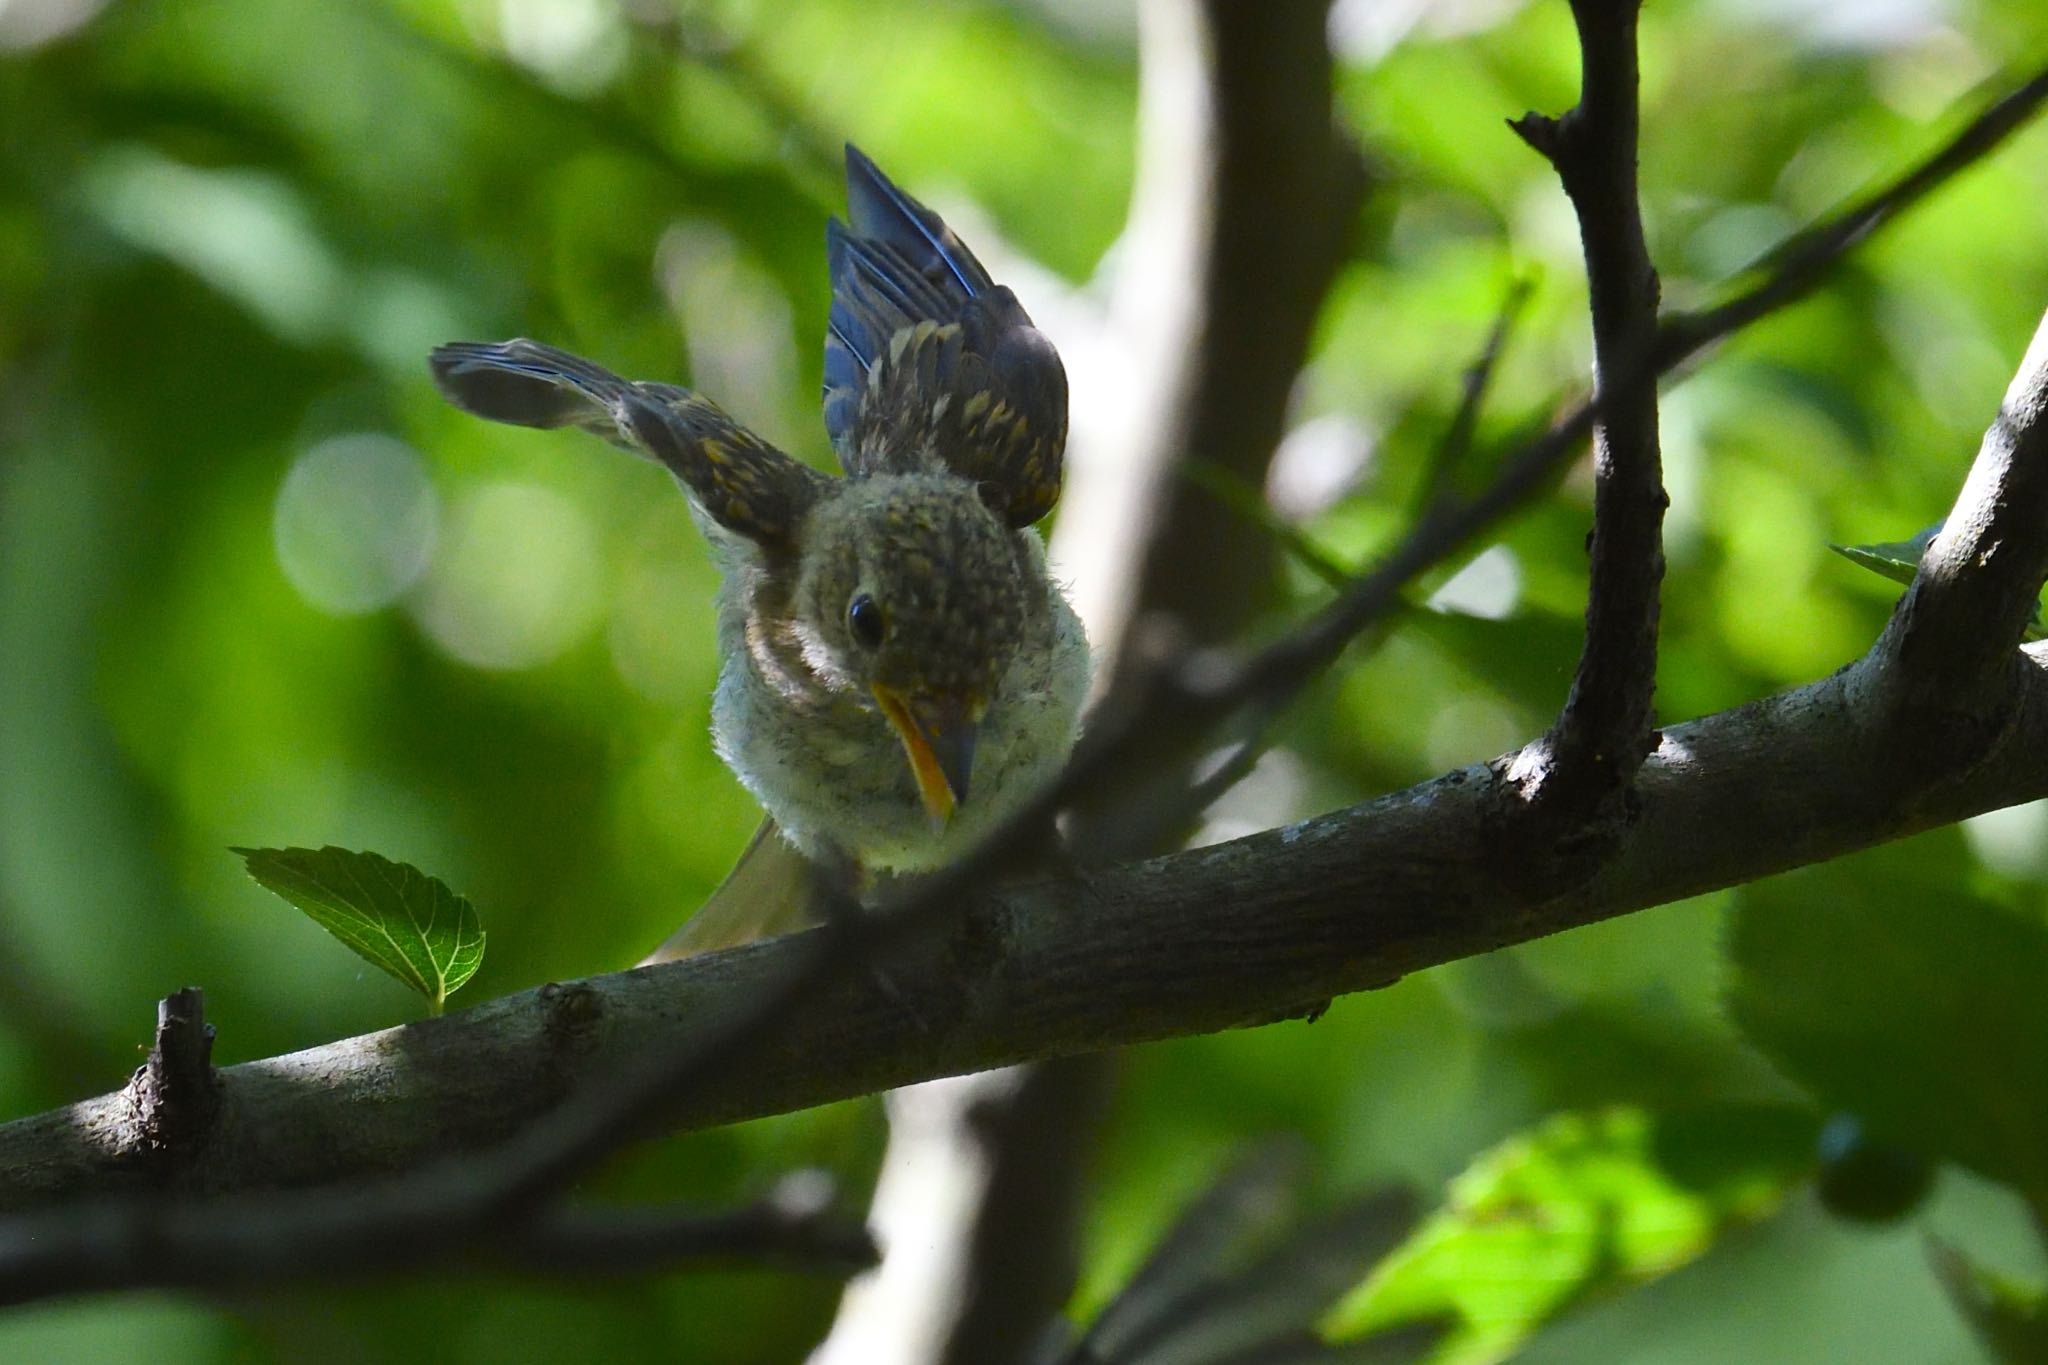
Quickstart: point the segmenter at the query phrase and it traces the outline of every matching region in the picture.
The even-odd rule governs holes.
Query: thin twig
[[[1841,257],[1903,211],[1985,157],[2031,119],[2048,98],[2048,64],[1982,111],[1932,154],[1884,186],[1831,217],[1800,232],[1772,250],[1748,272],[1757,282],[1720,304],[1695,314],[1671,313],[1659,330],[1655,369],[1666,372],[1715,341],[1808,295]]]
[[[1439,512],[1448,501],[1460,467],[1469,453],[1487,393],[1513,329],[1534,290],[1533,278],[1523,273],[1511,281],[1478,354],[1462,372],[1459,403],[1445,431],[1429,455],[1419,485],[1413,520],[1418,523]],[[1258,487],[1232,470],[1203,460],[1190,460],[1180,465],[1180,475],[1258,528],[1325,585],[1341,591],[1353,584],[1359,570],[1346,564],[1300,530],[1276,514]]]
[[[833,1212],[830,1181],[814,1171],[794,1176],[754,1205],[726,1212],[550,1208],[513,1227],[489,1229],[437,1220],[438,1208],[364,1202],[358,1190],[308,1192],[286,1197],[245,1195],[197,1203],[147,1195],[79,1202],[47,1214],[0,1221],[0,1305],[15,1305],[58,1296],[148,1288],[250,1289],[310,1279],[375,1275],[434,1266],[461,1268],[468,1256],[479,1270],[510,1267],[550,1273],[615,1274],[679,1267],[768,1268],[844,1277],[873,1265],[878,1253],[863,1227]]]
[[[1351,582],[1355,572],[1296,527],[1276,514],[1259,488],[1227,468],[1202,460],[1189,460],[1177,468],[1182,478],[1199,488],[1260,531],[1327,586],[1340,590]]]
[[[1991,152],[2048,101],[2048,66],[2044,69],[1982,112],[1940,148],[1895,181],[1793,238],[1773,258],[1767,272],[1727,301],[1699,313],[1670,315],[1657,331],[1655,346],[1610,385],[1615,394],[1675,369],[1717,341],[1810,295],[1849,251],[1962,170]],[[1592,428],[1597,407],[1588,399],[1505,460],[1493,484],[1431,524],[1421,526],[1338,601],[1252,659],[1233,676],[1200,690],[1205,711],[1222,711],[1261,694],[1290,694],[1338,653],[1357,630],[1386,611],[1398,588],[1423,567],[1449,554],[1541,490]]]
[[[1450,501],[1460,470],[1471,449],[1486,396],[1514,328],[1534,291],[1534,275],[1519,273],[1510,282],[1479,355],[1463,371],[1459,405],[1426,465],[1414,506],[1414,519],[1418,522],[1428,519]]]

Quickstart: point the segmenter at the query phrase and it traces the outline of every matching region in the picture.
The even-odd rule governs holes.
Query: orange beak
[[[983,708],[978,701],[959,694],[911,694],[877,684],[872,691],[904,748],[924,806],[936,827],[943,828],[951,819],[959,803],[967,799],[978,724]]]

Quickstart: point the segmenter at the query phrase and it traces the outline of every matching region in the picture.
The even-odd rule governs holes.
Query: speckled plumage
[[[850,227],[833,221],[826,232],[834,298],[826,345],[824,417],[846,476],[822,475],[751,434],[709,400],[671,385],[629,382],[586,360],[532,341],[450,344],[435,351],[432,371],[451,402],[489,419],[540,427],[578,425],[662,462],[685,484],[725,574],[718,609],[722,667],[711,716],[716,747],[789,841],[813,860],[878,874],[939,866],[1001,820],[1065,762],[1088,681],[1088,648],[1079,622],[1047,570],[1035,523],[1057,499],[1066,426],[1066,381],[1057,356],[1008,289],[996,285],[949,228],[848,147]]]
[[[720,600],[720,647],[725,660],[712,712],[718,750],[797,846],[816,859],[842,853],[870,871],[913,871],[939,865],[992,826],[1060,766],[1070,749],[1088,677],[1086,636],[1064,597],[1049,580],[1037,535],[1002,526],[968,484],[953,475],[875,475],[851,482],[841,496],[820,504],[807,534],[819,548],[794,579],[750,561],[736,567]],[[927,817],[909,767],[864,685],[869,678],[904,688],[974,691],[989,698],[974,756],[972,793],[942,829]],[[902,627],[859,677],[846,675],[843,612],[830,609],[863,588],[897,607]]]

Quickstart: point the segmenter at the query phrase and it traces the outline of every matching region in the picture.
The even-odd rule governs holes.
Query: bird
[[[847,222],[828,218],[825,234],[831,300],[824,345],[822,417],[841,472],[825,473],[774,447],[701,394],[668,383],[629,381],[587,359],[530,339],[448,343],[433,350],[428,365],[442,396],[467,413],[513,426],[582,428],[664,465],[680,483],[722,575],[716,611],[720,669],[710,708],[713,745],[766,816],[726,883],[650,960],[664,960],[780,933],[814,920],[821,877],[857,900],[886,882],[940,868],[994,829],[1058,773],[1075,743],[1091,670],[1088,641],[1034,529],[1060,498],[1068,418],[1066,372],[1052,343],[950,228],[849,143],[846,148]]]

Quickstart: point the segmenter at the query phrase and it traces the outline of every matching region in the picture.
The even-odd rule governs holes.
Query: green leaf
[[[1875,1136],[2016,1186],[2039,1206],[2048,1190],[2048,1046],[2048,925],[2039,913],[2007,907],[1968,890],[1969,868],[1955,832],[1944,831],[1745,888],[1736,898],[1730,938],[1730,1010],[1741,1027],[1784,1071],[1834,1106],[1857,1115]]]
[[[1793,1114],[1712,1107],[1693,1112],[1655,1115],[1636,1106],[1559,1115],[1483,1154],[1451,1183],[1449,1206],[1432,1217],[1325,1321],[1324,1330],[1334,1340],[1351,1340],[1412,1321],[1446,1318],[1454,1325],[1438,1362],[1453,1365],[1499,1360],[1513,1352],[1546,1322],[1600,1291],[1661,1276],[1697,1258],[1727,1226],[1757,1220],[1775,1209],[1786,1186],[1811,1163],[1810,1122]],[[1709,1143],[1719,1144],[1710,1162],[1697,1155]]]
[[[481,964],[486,938],[473,904],[440,881],[411,866],[374,854],[330,846],[319,849],[237,849],[253,879],[306,914],[355,952],[421,994],[438,1016],[448,995],[464,984]]]
[[[1853,546],[1830,544],[1829,548],[1854,562],[1898,583],[1911,585],[1926,547],[1942,528],[1943,522],[1937,522],[1908,540]],[[2048,637],[2048,631],[2038,612],[2027,629],[2025,638],[2032,642]]]
[[[1906,541],[1850,546],[1830,544],[1829,548],[1856,563],[1898,583],[1911,584],[1926,548],[1942,528],[1942,522],[1938,522]]]

